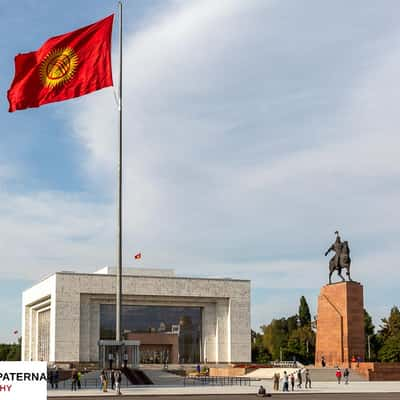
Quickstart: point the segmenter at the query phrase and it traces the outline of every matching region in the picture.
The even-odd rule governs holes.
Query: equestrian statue
[[[326,257],[330,251],[334,251],[335,255],[330,259],[329,264],[329,284],[332,284],[331,279],[332,275],[335,270],[338,272],[339,277],[341,277],[342,281],[346,281],[345,280],[341,273],[342,269],[346,269],[346,274],[349,281],[352,281],[350,274],[350,268],[351,262],[350,253],[350,249],[347,241],[342,242],[338,231],[335,231],[336,239],[329,249],[325,253]]]

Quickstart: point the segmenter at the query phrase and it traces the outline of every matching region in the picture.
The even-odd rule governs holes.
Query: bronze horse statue
[[[346,274],[349,281],[352,281],[350,274],[350,268],[351,262],[350,253],[350,249],[347,241],[341,242],[340,237],[338,231],[334,232],[337,235],[336,240],[329,249],[325,253],[325,257],[331,251],[335,251],[336,254],[330,259],[329,266],[329,284],[331,284],[331,279],[332,275],[335,270],[337,271],[340,278],[345,282],[345,278],[341,274],[342,269],[346,269]]]

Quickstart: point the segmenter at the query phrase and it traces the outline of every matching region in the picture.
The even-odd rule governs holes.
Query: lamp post
[[[371,357],[371,353],[370,340],[370,336],[372,335],[367,335],[367,345],[368,357],[368,361],[370,361]]]

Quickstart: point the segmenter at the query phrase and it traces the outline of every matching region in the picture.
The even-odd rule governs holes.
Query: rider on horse
[[[335,269],[339,269],[339,259],[342,248],[342,244],[340,236],[338,231],[335,231],[336,236],[336,240],[335,241],[331,246],[325,253],[325,256],[327,256],[330,251],[335,251],[335,255],[332,258],[330,262],[331,263],[332,262],[335,267]]]
[[[335,270],[338,272],[339,278],[340,276],[343,282],[346,279],[342,276],[341,272],[343,268],[346,269],[346,274],[348,277],[349,281],[351,281],[350,272],[350,266],[351,262],[350,255],[350,250],[347,241],[341,242],[340,236],[338,231],[335,231],[336,239],[329,249],[325,253],[325,257],[331,251],[335,251],[335,255],[331,259],[329,263],[329,284],[331,284],[331,278],[332,274]]]

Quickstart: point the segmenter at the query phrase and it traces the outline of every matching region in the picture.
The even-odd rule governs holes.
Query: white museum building
[[[176,276],[173,269],[124,269],[122,283],[122,312],[121,323],[123,340],[126,345],[125,353],[129,355],[129,363],[162,363],[167,359],[169,363],[242,363],[251,361],[250,292],[250,281],[225,278],[196,278]],[[105,364],[113,351],[112,343],[115,338],[115,301],[116,283],[115,268],[106,267],[94,273],[79,273],[68,271],[56,272],[22,293],[22,360],[42,360],[51,363],[96,363]]]

